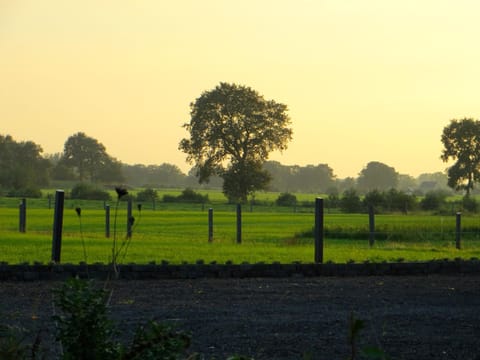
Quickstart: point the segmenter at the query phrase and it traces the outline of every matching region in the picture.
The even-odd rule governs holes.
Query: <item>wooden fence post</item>
[[[371,205],[370,204],[368,208],[369,212],[369,245],[371,248],[374,244],[375,240],[375,222],[374,207]]]
[[[457,249],[461,249],[461,214],[462,213],[458,212],[456,214],[456,247]]]
[[[62,234],[63,222],[64,200],[64,190],[57,190],[55,196],[54,222],[53,226],[52,247],[52,256],[51,260],[56,263],[60,263],[61,251]]]
[[[132,215],[132,199],[130,198],[128,199],[127,208],[127,238],[130,239],[132,235],[133,216]]]
[[[323,263],[323,257],[324,235],[324,217],[323,198],[316,198],[315,203],[315,223],[314,236],[315,240],[314,259],[315,263]]]
[[[26,232],[26,200],[24,197],[21,201],[21,202],[19,205],[19,232],[24,233]]]
[[[212,242],[213,240],[213,209],[211,208],[209,208],[208,213],[208,242]]]
[[[239,245],[242,241],[242,215],[241,204],[237,204],[236,212],[237,218],[237,237],[236,241]]]
[[[110,205],[106,204],[105,207],[105,237],[108,238],[110,237]]]

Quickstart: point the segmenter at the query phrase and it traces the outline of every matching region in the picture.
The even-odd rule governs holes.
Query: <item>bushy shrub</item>
[[[378,210],[383,208],[385,204],[386,200],[384,195],[385,194],[375,189],[366,193],[364,199],[363,198],[363,203],[367,209],[369,206],[373,206],[378,212]]]
[[[329,193],[327,198],[325,200],[325,206],[328,208],[338,208],[340,204],[340,198],[338,194],[338,193],[332,191],[332,192]]]
[[[446,199],[447,195],[445,191],[430,191],[426,193],[424,198],[420,201],[420,206],[422,210],[431,211],[436,211],[441,209],[446,203]]]
[[[377,190],[373,190],[365,194],[363,201],[364,207],[367,208],[372,205],[377,212],[393,212],[398,211],[406,213],[408,211],[414,210],[417,206],[417,203],[415,195],[411,195],[404,192],[393,189],[388,190],[390,191],[385,191],[381,192]]]
[[[208,195],[204,195],[200,194],[189,188],[184,189],[181,194],[177,196],[168,195],[164,195],[163,197],[163,201],[166,202],[175,202],[198,203],[205,203],[209,201]]]
[[[93,281],[89,281],[73,278],[68,280],[60,287],[54,290],[54,303],[59,312],[53,318],[58,324],[56,336],[57,340],[61,341],[64,352],[63,359],[70,359],[86,360],[95,359],[111,359],[120,360],[124,359],[139,360],[156,359],[160,360],[188,358],[186,353],[191,341],[190,336],[184,332],[176,330],[171,326],[154,321],[150,321],[145,325],[138,328],[131,343],[128,347],[118,341],[117,336],[119,332],[107,315],[107,291],[95,285]]]
[[[169,325],[156,322],[157,321],[150,321],[144,326],[140,326],[137,330],[129,350],[124,354],[123,359],[142,360],[162,360],[181,359],[185,353],[186,349],[190,346],[191,340],[190,336],[186,333],[175,329]]]
[[[120,348],[113,340],[115,333],[113,323],[107,318],[106,303],[107,295],[106,291],[95,287],[93,281],[86,281],[73,278],[64,283],[62,286],[54,291],[54,303],[56,307],[60,312],[53,317],[58,325],[56,338],[61,341],[66,359],[117,359]]]
[[[165,196],[164,194],[162,199],[164,201],[162,202],[171,203],[179,201],[177,200],[177,196],[165,194]]]
[[[465,196],[462,200],[462,208],[467,211],[473,213],[477,213],[478,211],[478,203],[474,198]]]
[[[384,193],[385,203],[385,207],[387,211],[400,211],[406,213],[409,211],[413,210],[417,207],[417,203],[415,195],[410,195],[402,191],[399,191],[395,189],[391,189]]]
[[[16,197],[35,198],[41,198],[42,196],[41,190],[36,188],[25,188],[21,189],[13,189],[7,192],[7,197]]]
[[[108,192],[95,187],[92,185],[83,183],[79,183],[72,188],[70,195],[72,199],[95,200],[111,200],[110,194]]]
[[[281,193],[275,201],[276,205],[281,206],[295,206],[297,202],[297,199],[295,195],[287,192],[288,193]]]
[[[355,190],[356,189],[349,189],[344,192],[340,200],[340,208],[342,212],[347,213],[354,213],[361,212],[363,208],[362,203],[359,196]]]
[[[158,200],[158,195],[157,191],[151,188],[145,188],[147,189],[138,192],[136,197],[138,202],[139,201],[144,202],[149,201],[153,201]]]

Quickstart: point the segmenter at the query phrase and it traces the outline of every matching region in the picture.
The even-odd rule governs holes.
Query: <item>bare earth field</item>
[[[366,321],[366,327],[360,335],[359,348],[369,344],[381,348],[393,359],[445,359],[480,360],[480,275],[460,276],[431,275],[430,276],[348,277],[221,279],[119,281],[115,283],[111,311],[121,330],[129,332],[138,324],[150,319],[174,323],[179,328],[190,332],[192,336],[191,351],[204,354],[206,359],[224,359],[231,354],[243,354],[259,359],[301,359],[307,354],[313,359],[347,359],[350,353],[347,341],[348,318],[353,310],[356,317]],[[50,289],[60,283],[39,281],[35,282],[0,282],[0,311],[11,319],[29,328],[44,328],[43,341],[53,355],[58,347],[53,343],[51,321],[52,309]]]

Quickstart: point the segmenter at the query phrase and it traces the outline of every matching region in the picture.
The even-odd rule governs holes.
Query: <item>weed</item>
[[[358,319],[355,316],[351,311],[348,324],[348,343],[350,350],[350,355],[349,360],[353,360],[357,359],[358,351],[358,347],[357,343],[361,330],[365,328],[366,323],[364,320]],[[361,349],[360,353],[364,358],[372,360],[387,360],[390,358],[380,348],[372,346],[367,346]]]
[[[123,353],[120,360],[164,360],[177,359],[179,354],[184,354],[190,344],[191,338],[185,332],[179,331],[168,325],[159,323],[155,321],[150,321],[144,326],[140,326],[137,330],[131,345],[127,351]]]
[[[146,325],[140,326],[135,333],[132,343],[128,348],[116,340],[119,332],[107,315],[107,291],[103,289],[98,289],[92,281],[73,278],[68,280],[59,288],[54,291],[54,305],[61,311],[52,318],[58,323],[56,339],[61,342],[63,350],[62,359],[89,360],[93,359],[110,360],[171,359],[186,358],[186,351],[190,344],[190,336],[184,332],[175,330],[173,327],[150,320]]]
[[[115,330],[112,323],[108,318],[106,314],[106,291],[102,289],[97,289],[92,281],[87,281],[73,278],[68,280],[59,288],[54,290],[54,305],[60,310],[59,314],[54,315],[54,319],[58,324],[56,340],[60,341],[63,348],[63,359],[114,359],[118,357],[119,347],[112,339],[115,334]]]

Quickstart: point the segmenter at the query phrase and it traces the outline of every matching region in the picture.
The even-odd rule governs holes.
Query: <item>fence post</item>
[[[461,214],[462,213],[458,212],[456,214],[456,247],[457,249],[461,249]]]
[[[130,239],[132,235],[132,227],[133,223],[132,210],[132,199],[130,198],[128,199],[127,208],[127,238]]]
[[[213,240],[213,209],[211,208],[209,208],[208,213],[208,242],[212,242]]]
[[[24,197],[21,201],[21,202],[19,205],[19,232],[24,233],[26,232],[26,200]]]
[[[315,223],[314,236],[315,240],[314,259],[315,263],[323,263],[323,257],[324,235],[324,217],[323,198],[316,198],[315,203]]]
[[[56,190],[55,198],[54,221],[53,227],[52,248],[52,261],[56,263],[60,263],[61,251],[62,234],[63,222],[64,200],[64,190]]]
[[[106,204],[105,207],[105,234],[106,238],[109,238],[110,236],[110,205]]]
[[[239,245],[242,241],[242,215],[241,204],[237,204],[236,212],[237,218],[237,237],[236,241]]]
[[[369,244],[371,248],[374,244],[375,240],[375,224],[374,207],[371,205],[370,204],[368,208],[369,214]]]

